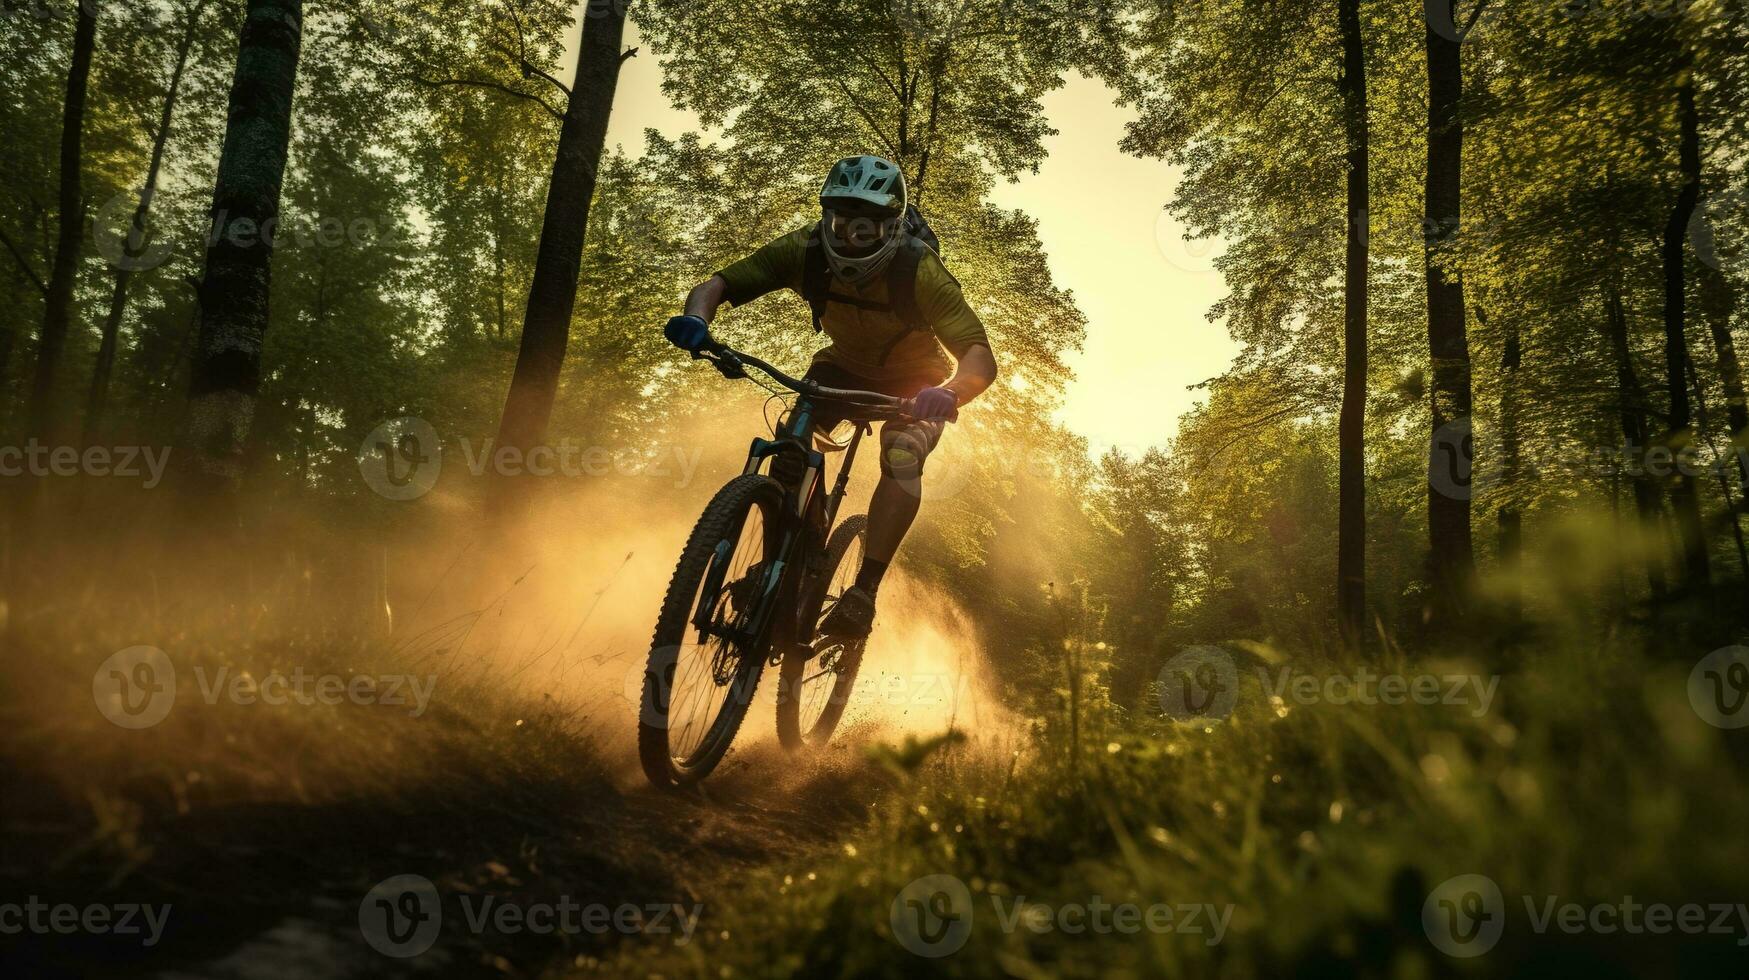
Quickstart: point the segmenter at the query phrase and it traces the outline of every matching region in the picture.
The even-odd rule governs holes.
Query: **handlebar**
[[[911,417],[913,400],[870,391],[831,388],[805,378],[799,379],[790,376],[756,356],[738,351],[711,338],[702,350],[693,352],[694,359],[705,359],[727,379],[747,378],[746,367],[756,368],[784,387],[810,399],[839,402],[873,414],[865,420],[875,420],[891,417]]]

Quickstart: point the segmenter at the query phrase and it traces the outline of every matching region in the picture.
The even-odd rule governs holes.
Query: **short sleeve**
[[[964,298],[960,285],[937,256],[927,253],[919,269],[917,301],[921,312],[944,347],[957,359],[973,346],[990,346],[983,324]]]
[[[717,273],[727,282],[726,299],[732,306],[740,306],[771,292],[785,288],[800,289],[806,246],[806,229],[786,235],[767,244],[748,256],[724,268]]]

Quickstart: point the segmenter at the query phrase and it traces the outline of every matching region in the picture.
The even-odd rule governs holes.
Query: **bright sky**
[[[1134,454],[1152,445],[1162,445],[1176,433],[1178,417],[1200,398],[1186,387],[1222,373],[1236,351],[1223,326],[1205,320],[1205,313],[1225,292],[1206,245],[1182,242],[1182,227],[1162,211],[1177,179],[1175,170],[1156,160],[1139,160],[1117,150],[1129,112],[1114,107],[1110,92],[1099,82],[1077,77],[1045,100],[1047,118],[1060,133],[1046,142],[1049,155],[1038,174],[999,188],[994,199],[999,206],[1022,209],[1037,219],[1056,283],[1070,290],[1089,321],[1086,348],[1068,361],[1076,375],[1057,418],[1072,430],[1087,437],[1096,453],[1115,446]],[[624,63],[608,138],[634,154],[642,148],[644,129],[653,127],[671,137],[699,126],[694,115],[674,109],[661,94],[659,62],[646,51]],[[639,45],[635,27],[628,27],[628,45]]]

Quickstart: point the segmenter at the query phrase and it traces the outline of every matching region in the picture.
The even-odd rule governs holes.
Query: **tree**
[[[1462,55],[1463,41],[1453,16],[1429,17],[1425,35],[1427,74],[1427,154],[1425,174],[1424,249],[1427,301],[1427,331],[1430,368],[1431,438],[1428,488],[1429,572],[1435,615],[1448,623],[1462,606],[1474,574],[1468,480],[1460,492],[1452,492],[1454,481],[1435,479],[1436,470],[1467,476],[1473,472],[1471,370],[1462,279],[1444,255],[1455,250],[1462,223],[1462,149],[1464,136]],[[1472,26],[1487,0],[1479,0],[1471,13]],[[1454,0],[1444,9],[1455,15]]]
[[[1701,163],[1692,65],[1686,57],[1681,59],[1676,90],[1679,136],[1680,186],[1665,227],[1661,252],[1664,288],[1664,321],[1667,382],[1670,404],[1668,428],[1664,441],[1675,453],[1686,455],[1695,449],[1688,388],[1687,369],[1685,243],[1700,191]],[[1692,466],[1677,466],[1672,485],[1672,501],[1680,542],[1685,585],[1691,587],[1705,583],[1709,577],[1709,561]]]
[[[1344,291],[1344,363],[1342,404],[1338,428],[1339,474],[1337,594],[1338,623],[1345,648],[1354,651],[1360,648],[1365,627],[1366,591],[1365,554],[1366,524],[1365,483],[1365,427],[1368,342],[1367,321],[1370,203],[1368,178],[1369,140],[1365,46],[1361,28],[1360,0],[1340,0],[1338,12],[1343,58],[1340,82],[1348,172],[1346,186],[1347,228]]]
[[[77,3],[75,34],[67,79],[59,157],[58,234],[51,273],[45,287],[45,312],[32,388],[29,411],[31,430],[36,436],[50,435],[54,385],[73,314],[76,281],[82,250],[86,201],[81,192],[82,141],[88,85],[96,33],[98,4],[93,0]]]
[[[269,320],[271,265],[291,128],[292,105],[303,27],[301,0],[250,0],[239,37],[238,58],[228,101],[227,123],[214,190],[204,274],[199,284],[200,326],[190,385],[188,436],[197,457],[202,486],[209,489],[232,490],[242,474],[243,458],[261,382],[261,351]]]
[[[534,273],[525,312],[520,348],[499,428],[499,445],[526,452],[542,441],[556,395],[576,300],[585,235],[621,63],[635,52],[621,52],[626,3],[587,4],[588,14],[580,42],[574,82],[565,93],[567,99],[551,174]]]
[[[128,223],[123,255],[117,260],[109,308],[101,329],[99,346],[93,368],[84,421],[85,443],[91,444],[99,434],[107,402],[121,325],[129,297],[129,284],[137,262],[146,247],[147,221],[158,186],[162,162],[184,74],[208,0],[196,0],[186,10],[185,25],[176,47],[173,66],[165,88],[157,124],[151,129],[152,148],[139,199]]]
[[[1238,5],[1166,5],[1139,27],[1144,92],[1124,146],[1133,152],[1162,156],[1186,170],[1171,206],[1197,236],[1221,235],[1229,244],[1218,264],[1230,294],[1211,311],[1245,347],[1233,372],[1273,386],[1273,404],[1230,422],[1229,438],[1250,443],[1281,417],[1327,415],[1335,421],[1337,542],[1331,604],[1346,645],[1358,647],[1366,625],[1368,496],[1365,481],[1371,334],[1373,211],[1366,26],[1359,0],[1338,5],[1336,18],[1311,5],[1257,0]],[[1395,333],[1401,333],[1406,281],[1398,274],[1383,280]],[[1380,198],[1396,212],[1403,205],[1401,192]]]

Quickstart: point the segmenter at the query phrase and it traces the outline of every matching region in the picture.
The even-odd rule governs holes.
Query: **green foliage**
[[[1740,836],[1721,832],[1716,816],[1749,807],[1733,734],[1710,727],[1688,708],[1685,668],[1647,668],[1637,644],[1553,645],[1526,652],[1524,667],[1499,680],[1499,697],[1485,713],[1476,705],[1302,704],[1271,700],[1264,662],[1241,658],[1238,711],[1222,724],[1181,726],[1155,720],[1091,745],[1071,764],[1058,731],[1009,753],[959,749],[881,805],[869,827],[832,855],[811,855],[754,875],[741,886],[759,901],[732,901],[701,949],[669,952],[643,947],[629,954],[643,970],[706,961],[725,975],[992,976],[1471,976],[1427,941],[1422,909],[1432,888],[1454,875],[1485,874],[1505,893],[1506,934],[1472,975],[1537,975],[1555,969],[1525,918],[1524,901],[1682,903],[1737,894],[1749,852]],[[1561,938],[1560,961],[1621,975],[1710,975],[1742,965],[1735,936],[1640,937],[1637,943],[1591,931]],[[967,888],[971,928],[965,946],[938,960],[909,956],[888,915],[902,888],[924,875],[953,875]],[[1230,909],[1219,943],[1205,911],[1200,933],[1123,931],[1002,925],[1017,901],[1040,906],[1193,904]],[[1390,660],[1385,670],[1466,674],[1477,664]],[[1331,662],[1295,658],[1298,670],[1335,670]]]

